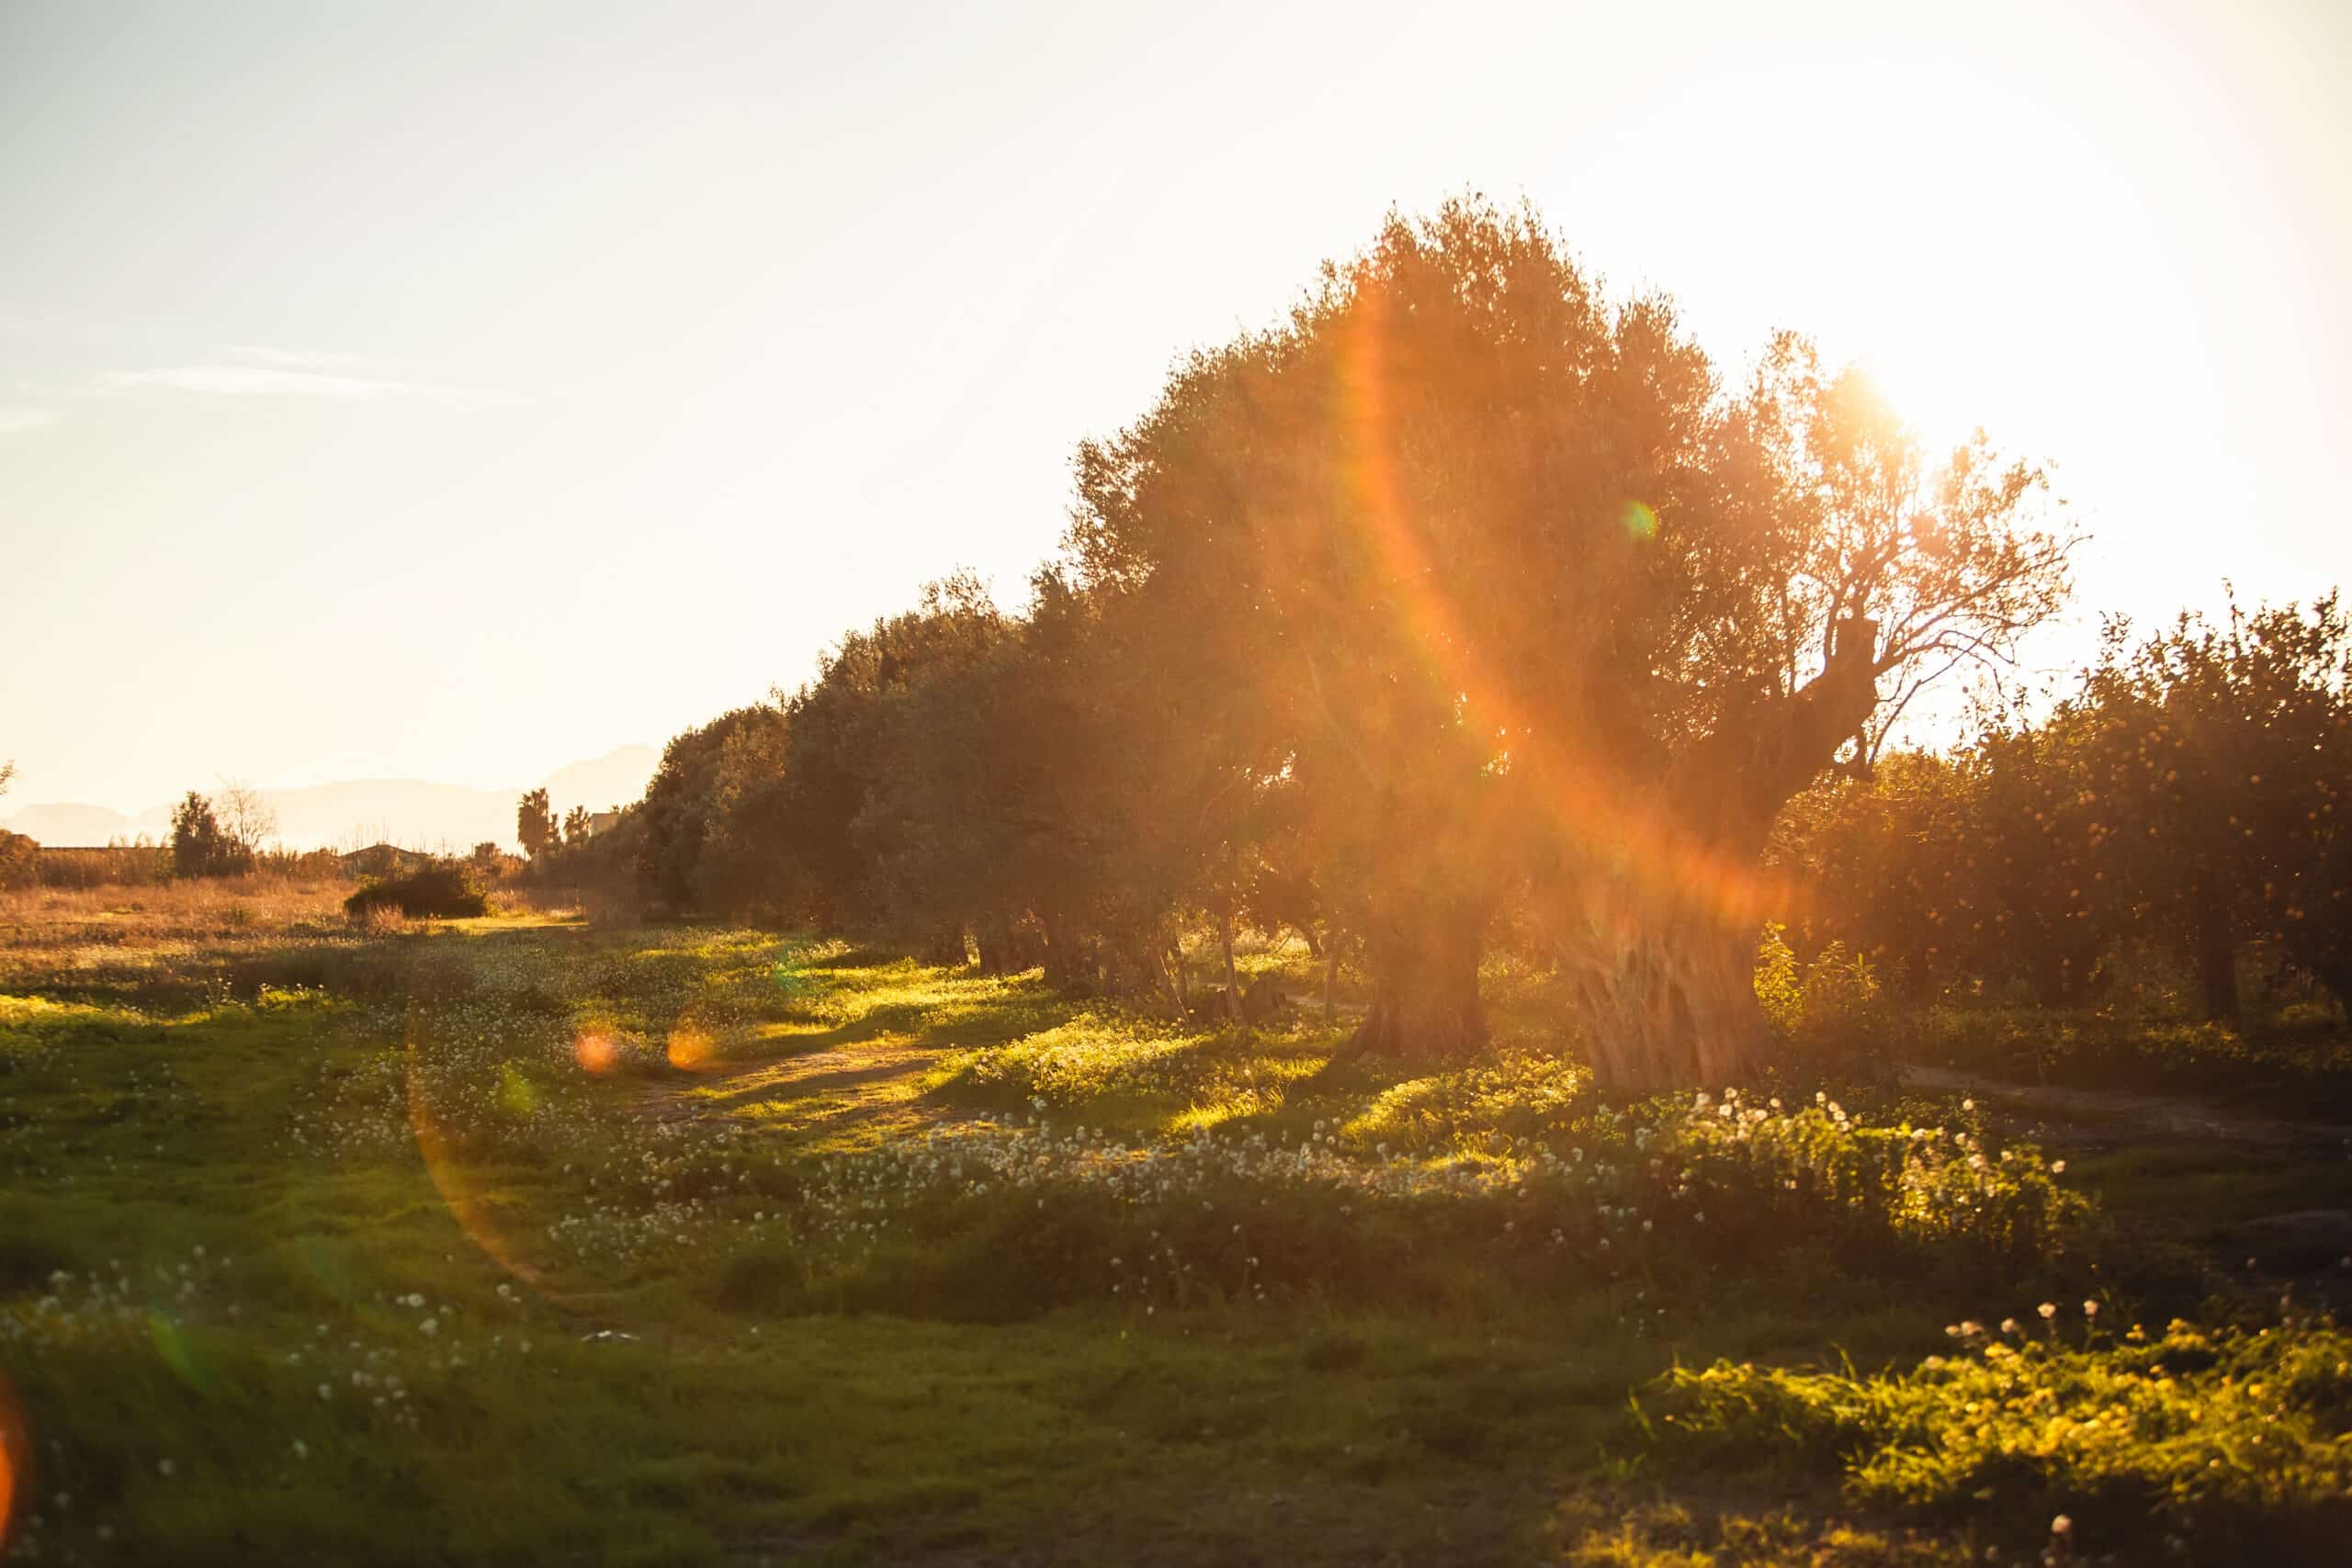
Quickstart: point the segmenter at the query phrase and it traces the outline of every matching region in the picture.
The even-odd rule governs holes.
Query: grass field
[[[1489,1057],[1439,1073],[1340,1060],[1317,1010],[1261,1030],[1201,1030],[792,935],[695,925],[635,929],[538,914],[354,934],[330,886],[20,895],[0,906],[0,1371],[14,1556],[40,1562],[1936,1563],[2020,1559],[2328,1562],[2352,1517],[2352,1348],[2325,1315],[2346,1286],[2328,1217],[2352,1207],[2352,1166],[2331,1130],[2193,1131],[2025,1100],[1792,1084],[1781,1095],[1603,1106],[1541,1031],[1541,977],[1498,974],[1501,1043]]]

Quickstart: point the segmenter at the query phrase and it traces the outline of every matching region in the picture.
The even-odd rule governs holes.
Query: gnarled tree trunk
[[[1431,908],[1419,919],[1381,921],[1367,935],[1366,956],[1375,987],[1373,1005],[1347,1049],[1381,1055],[1452,1058],[1477,1049],[1487,1038],[1478,989],[1478,968],[1486,921],[1483,912],[1462,908]]]
[[[1700,908],[1668,909],[1625,889],[1620,916],[1586,937],[1577,964],[1578,999],[1597,1082],[1611,1092],[1637,1092],[1667,1086],[1726,1085],[1748,1079],[1777,1059],[1778,1043],[1761,1010],[1755,991],[1756,933]]]
[[[1774,914],[1758,872],[1770,823],[1788,800],[1833,761],[1840,745],[1860,728],[1875,705],[1875,623],[1851,618],[1838,624],[1823,671],[1792,696],[1756,702],[1728,715],[1715,732],[1683,758],[1646,807],[1628,806],[1626,837],[1553,888],[1555,934],[1560,957],[1576,980],[1578,1010],[1600,1085],[1615,1094],[1721,1086],[1752,1078],[1776,1062],[1779,1045],[1754,994],[1754,959],[1762,922]]]

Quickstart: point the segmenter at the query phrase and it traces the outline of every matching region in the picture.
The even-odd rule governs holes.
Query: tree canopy
[[[1190,358],[1150,413],[1114,439],[1082,447],[1072,551],[1129,666],[1179,672],[1167,699],[1189,791],[1216,801],[1228,840],[1267,790],[1295,782],[1314,797],[1334,893],[1367,940],[1381,990],[1363,1043],[1442,1051],[1477,1040],[1477,935],[1508,882],[1534,883],[1561,959],[1578,969],[1604,1076],[1634,1084],[1727,1078],[1750,1068],[1763,1042],[1741,952],[1762,913],[1756,863],[1776,812],[1845,750],[1862,756],[1919,684],[1965,661],[1997,658],[2063,601],[2068,538],[2037,520],[2041,475],[1975,441],[1934,463],[1857,376],[1825,377],[1801,340],[1779,339],[1747,384],[1729,390],[1661,297],[1609,304],[1535,216],[1471,200],[1418,222],[1393,216],[1363,254],[1329,266],[1285,326]]]

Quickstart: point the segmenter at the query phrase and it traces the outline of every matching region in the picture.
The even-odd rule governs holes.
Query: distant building
[[[622,811],[616,808],[591,814],[588,819],[588,826],[591,836],[601,834],[617,826],[623,816]]]

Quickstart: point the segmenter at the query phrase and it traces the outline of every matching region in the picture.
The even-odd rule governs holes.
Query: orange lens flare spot
[[[575,1058],[582,1069],[593,1076],[601,1076],[612,1070],[619,1056],[619,1046],[608,1034],[590,1032],[576,1037],[574,1047]]]
[[[15,1540],[16,1504],[20,1492],[29,1497],[31,1483],[31,1446],[28,1433],[5,1379],[0,1379],[0,1556],[6,1556]]]
[[[667,1042],[667,1059],[673,1068],[686,1071],[701,1070],[714,1064],[717,1056],[717,1043],[707,1032],[691,1025],[682,1025],[673,1031]]]

